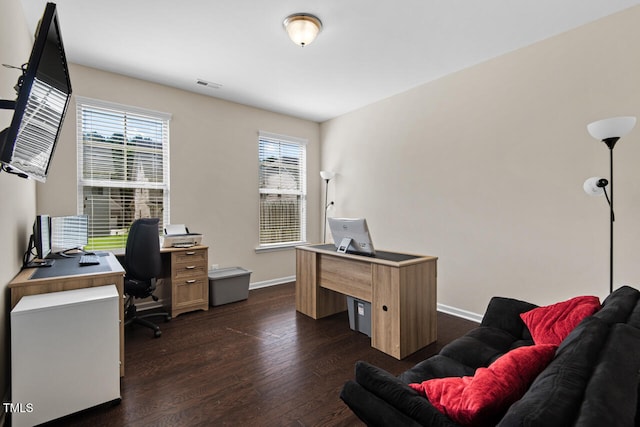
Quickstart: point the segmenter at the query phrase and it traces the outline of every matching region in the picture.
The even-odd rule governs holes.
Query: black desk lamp
[[[613,293],[613,227],[615,218],[614,213],[613,158],[613,149],[617,141],[631,131],[636,123],[636,117],[617,117],[605,119],[590,123],[587,127],[589,134],[596,139],[605,143],[609,149],[610,155],[610,175],[609,180],[597,177],[593,177],[586,180],[584,184],[584,189],[587,194],[594,195],[605,195],[607,199],[610,209],[610,293]],[[606,189],[607,185],[610,185],[608,196]]]
[[[335,173],[330,171],[320,171],[321,178],[325,180],[325,194],[324,203],[323,226],[323,243],[326,243],[326,233],[327,211],[330,206],[334,205],[334,201],[328,202],[328,188],[329,182],[335,175]]]

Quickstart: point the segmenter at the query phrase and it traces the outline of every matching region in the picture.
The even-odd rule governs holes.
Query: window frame
[[[256,248],[256,252],[287,249],[307,243],[307,224],[308,220],[307,209],[307,201],[308,197],[307,188],[307,151],[308,139],[273,133],[260,130],[258,134],[258,244]],[[300,201],[298,209],[299,221],[299,226],[298,239],[285,241],[273,242],[263,242],[262,231],[262,194],[289,195],[293,195],[300,196]],[[294,145],[300,148],[300,155],[297,159],[298,163],[299,189],[295,190],[287,189],[263,188],[263,159],[260,157],[264,154],[263,142],[273,143],[283,145]]]
[[[170,126],[171,114],[112,102],[76,96],[76,117],[77,177],[77,214],[85,214],[85,188],[105,188],[162,191],[162,215],[151,215],[160,219],[159,236],[165,226],[170,223]],[[140,155],[145,159],[144,163],[152,168],[156,165],[153,159],[160,151],[162,156],[162,182],[148,182],[142,185],[140,181],[130,181],[126,178],[121,180],[108,178],[104,179],[84,176],[85,154],[85,148],[89,146],[84,139],[84,124],[83,113],[88,110],[92,110],[109,114],[122,115],[124,123],[130,118],[142,120],[158,121],[161,128],[161,145],[160,150],[156,148],[146,148],[132,144],[125,150],[134,152],[134,160],[136,155]],[[126,245],[126,235],[112,245],[103,245],[93,248],[97,250],[113,250],[123,249]],[[137,217],[134,212],[131,222],[125,222],[126,231]],[[90,219],[89,232],[89,239],[93,238],[93,230]],[[123,161],[115,154],[111,161]],[[124,124],[123,131],[128,127]]]

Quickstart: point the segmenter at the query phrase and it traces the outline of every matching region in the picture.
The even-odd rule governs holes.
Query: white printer
[[[170,225],[167,225],[164,231],[162,246],[163,248],[180,247],[190,247],[200,245],[202,240],[202,234],[196,233],[190,233],[187,227],[183,224],[174,224]]]

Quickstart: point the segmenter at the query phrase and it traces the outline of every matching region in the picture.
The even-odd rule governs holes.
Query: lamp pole
[[[325,181],[325,196],[324,201],[323,224],[323,243],[326,243],[326,233],[327,213],[328,207],[334,204],[334,201],[328,202],[328,188],[329,182],[335,175],[335,173],[331,171],[320,171],[321,178]]]
[[[615,219],[614,210],[614,182],[613,151],[614,146],[619,139],[619,137],[612,137],[610,138],[605,138],[603,141],[609,149],[610,155],[610,181],[609,179],[610,187],[609,195],[610,217],[610,275],[610,293],[613,293],[613,273],[614,269],[613,265],[614,255],[614,223]]]
[[[326,243],[326,231],[327,215],[327,211],[329,207],[329,206],[333,205],[334,202],[327,202],[328,198],[328,186],[330,179],[325,179],[325,197],[323,221],[323,243]]]

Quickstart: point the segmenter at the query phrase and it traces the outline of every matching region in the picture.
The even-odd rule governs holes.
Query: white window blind
[[[267,247],[297,244],[306,241],[306,140],[263,132],[259,132],[259,199],[260,209],[259,228],[260,232],[259,239],[260,247]]]
[[[134,220],[140,218],[159,218],[161,230],[169,221],[169,114],[146,110],[77,97],[78,183],[78,213],[89,217],[88,249],[108,249],[125,247],[128,230]]]

